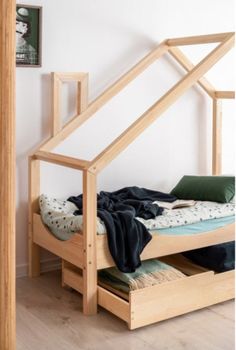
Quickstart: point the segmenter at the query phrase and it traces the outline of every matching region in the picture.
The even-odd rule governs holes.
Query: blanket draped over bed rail
[[[156,191],[134,186],[125,188],[112,192],[106,192],[102,191],[97,197],[97,214],[104,223],[106,227],[110,252],[118,268],[123,272],[133,272],[141,265],[140,255],[147,243],[151,240],[152,236],[144,225],[134,217],[137,216],[146,219],[154,218],[162,213],[163,209],[156,204],[151,203],[158,200],[161,201],[172,202],[176,200],[176,196]],[[83,195],[69,197],[68,200],[74,203],[79,209],[73,213],[76,215],[81,215],[83,206]]]

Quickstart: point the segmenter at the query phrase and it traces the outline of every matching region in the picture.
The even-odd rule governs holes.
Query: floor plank
[[[132,331],[128,330],[125,323],[105,310],[99,307],[99,312],[96,316],[86,317],[82,315],[82,298],[78,293],[61,288],[59,272],[52,272],[33,279],[23,278],[17,279],[17,350],[76,350],[80,349],[87,350],[134,350],[184,350],[234,350],[234,302],[230,301],[197,311],[152,325]]]

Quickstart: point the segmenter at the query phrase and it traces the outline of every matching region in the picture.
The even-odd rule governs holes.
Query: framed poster
[[[42,15],[42,7],[19,4],[16,7],[16,67],[41,67],[41,49]]]

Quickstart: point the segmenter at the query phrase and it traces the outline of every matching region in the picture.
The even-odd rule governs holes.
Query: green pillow
[[[212,201],[216,202],[227,203],[234,197],[235,193],[235,177],[231,176],[183,176],[179,182],[170,193],[181,199],[190,199],[204,201]]]

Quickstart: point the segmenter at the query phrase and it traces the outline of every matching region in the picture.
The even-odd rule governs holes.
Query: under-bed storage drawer
[[[131,291],[127,297],[122,297],[114,294],[111,288],[103,285],[98,287],[98,303],[102,306],[127,322],[130,329],[133,329],[176,316],[227,300],[234,298],[234,270],[221,273],[217,273],[210,271],[195,264],[181,255],[181,254],[171,255],[159,259],[165,262],[183,272],[186,276],[173,281],[167,282],[137,290]]]
[[[123,320],[126,321],[130,329],[134,329],[143,326],[179,315],[211,305],[234,298],[234,270],[222,273],[215,274],[214,271],[209,271],[192,263],[187,259],[178,254],[174,256],[164,257],[162,260],[182,271],[186,276],[176,280],[133,291],[122,297],[122,293],[117,293],[108,286],[103,284],[98,286],[98,304],[114,314]],[[82,293],[82,276],[80,270],[65,262],[63,270],[63,282]]]
[[[234,298],[234,271],[229,271],[224,273],[216,274],[212,271],[208,271],[167,283],[130,292],[129,296],[130,312],[130,329],[136,328],[159,321],[179,315],[230,299]]]

